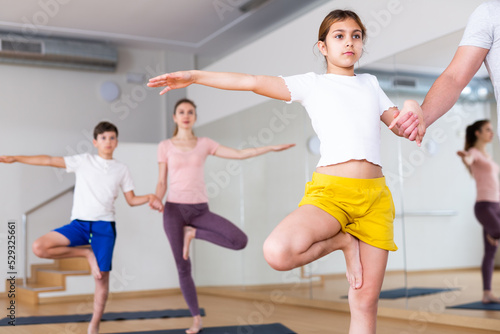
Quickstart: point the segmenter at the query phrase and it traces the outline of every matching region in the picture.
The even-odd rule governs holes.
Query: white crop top
[[[305,107],[311,119],[313,128],[320,139],[320,158],[317,167],[341,163],[351,160],[366,160],[377,165],[381,165],[380,152],[380,118],[383,112],[394,105],[382,90],[375,76],[368,74],[358,74],[354,76],[348,76],[332,74],[318,74],[312,73],[283,77],[291,95],[291,100],[286,103],[298,101]]]

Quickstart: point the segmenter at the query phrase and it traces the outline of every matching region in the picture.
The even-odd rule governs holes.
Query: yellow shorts
[[[355,179],[328,175],[314,172],[311,182],[306,183],[305,194],[299,205],[313,205],[325,211],[338,220],[341,226],[342,232],[351,234],[366,243],[375,247],[395,252],[398,248],[394,242],[393,222],[396,215],[391,193],[385,182],[385,178],[367,179]]]

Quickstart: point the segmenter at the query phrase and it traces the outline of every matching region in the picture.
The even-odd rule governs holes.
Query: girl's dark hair
[[[359,17],[355,12],[348,10],[333,10],[325,17],[320,26],[318,34],[318,41],[325,42],[331,26],[333,23],[350,19],[354,20],[359,26],[362,32],[362,40],[364,41],[366,37],[366,28]]]
[[[173,115],[175,115],[177,110],[178,106],[183,103],[188,103],[192,105],[196,112],[196,108],[197,108],[195,104],[192,100],[185,98],[181,98],[183,99],[178,100],[175,105],[173,113]],[[176,123],[175,129],[173,135],[174,136],[176,136],[178,132],[178,127]]]
[[[103,121],[96,125],[94,129],[94,134],[93,132],[94,139],[97,139],[98,135],[103,133],[106,132],[114,132],[116,133],[116,137],[118,137],[118,131],[117,127],[113,124],[109,122]]]
[[[481,130],[484,125],[490,123],[490,121],[486,119],[482,120],[479,120],[472,124],[468,126],[467,125],[466,131],[465,144],[464,148],[466,152],[467,151],[474,146],[477,140],[476,132]]]

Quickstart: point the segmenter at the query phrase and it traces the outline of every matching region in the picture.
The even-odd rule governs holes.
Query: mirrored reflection
[[[310,280],[304,272],[299,269],[288,272],[281,272],[273,270],[264,259],[262,248],[264,241],[278,223],[287,215],[294,210],[302,197],[308,168],[305,127],[309,121],[301,106],[277,101],[268,101],[257,106],[197,128],[195,132],[197,136],[208,136],[226,146],[237,148],[256,147],[282,143],[296,143],[295,147],[282,152],[273,152],[246,160],[228,160],[210,157],[205,166],[207,187],[211,210],[229,219],[246,232],[249,241],[247,247],[241,251],[232,251],[199,241],[195,245],[195,276],[199,286],[221,287],[250,292],[263,293],[269,296],[284,293],[304,298],[310,298]],[[204,268],[205,263],[212,263],[205,257],[215,252],[220,260],[217,268]],[[210,247],[210,252],[205,251]]]

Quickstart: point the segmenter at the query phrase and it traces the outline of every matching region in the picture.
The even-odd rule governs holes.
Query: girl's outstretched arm
[[[214,155],[218,157],[230,159],[245,159],[253,157],[267,153],[273,151],[277,152],[282,151],[295,146],[295,144],[282,144],[280,145],[273,145],[260,147],[241,149],[236,149],[224,146],[219,146],[216,151]]]
[[[228,90],[251,91],[257,94],[276,99],[288,101],[292,98],[283,78],[272,76],[254,75],[238,73],[222,72],[211,72],[192,70],[190,71],[183,71],[164,74],[150,79],[148,85],[150,87],[165,87],[160,93],[160,95],[174,89],[184,88],[192,84],[198,84],[220,89]]]

